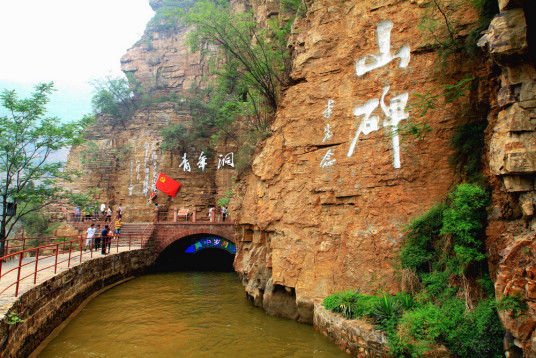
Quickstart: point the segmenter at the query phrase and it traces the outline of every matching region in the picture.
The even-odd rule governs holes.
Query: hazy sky
[[[0,42],[1,46],[0,65],[0,92],[4,89],[17,89],[19,93],[29,92],[36,83],[54,81],[57,91],[53,98],[52,109],[64,112],[56,115],[79,117],[77,111],[89,112],[90,108],[91,87],[88,82],[108,75],[117,76],[122,75],[120,68],[120,58],[141,36],[147,23],[154,13],[148,4],[150,0],[0,0]],[[73,106],[71,110],[64,108],[68,103]]]

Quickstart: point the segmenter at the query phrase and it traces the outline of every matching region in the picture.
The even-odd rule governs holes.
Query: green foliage
[[[482,176],[480,172],[482,168],[482,157],[485,146],[485,139],[484,132],[488,124],[486,119],[459,125],[451,141],[451,145],[455,149],[455,153],[449,158],[449,162],[469,181],[474,182],[482,181]]]
[[[465,41],[465,51],[471,56],[475,56],[480,53],[481,49],[476,45],[479,39],[482,35],[481,32],[487,29],[491,21],[495,15],[499,14],[498,1],[494,0],[471,0],[472,5],[479,11],[479,18],[475,28],[471,30],[467,37]]]
[[[289,57],[286,48],[286,38],[283,34],[260,28],[255,20],[252,12],[236,13],[231,10],[228,1],[220,0],[200,0],[187,11],[182,11],[181,15],[186,24],[195,26],[195,30],[190,33],[188,41],[193,50],[199,50],[202,43],[210,43],[219,46],[222,51],[220,56],[227,67],[227,71],[235,74],[237,86],[245,90],[244,95],[249,96],[248,92],[257,92],[262,96],[264,104],[268,106],[275,112],[278,104],[278,95],[279,85],[286,83],[280,71],[285,68],[285,60]],[[281,26],[274,25],[270,28],[281,29]]]
[[[459,80],[456,84],[450,85],[445,84],[440,86],[442,92],[438,93],[434,89],[430,89],[423,94],[413,94],[417,99],[409,110],[417,113],[418,117],[423,117],[431,110],[439,108],[454,115],[457,114],[453,112],[445,105],[453,103],[458,99],[463,98],[469,92],[475,80],[475,79],[467,75],[463,79]]]
[[[494,301],[490,299],[481,301],[473,311],[467,311],[463,300],[452,298],[439,305],[430,303],[417,307],[415,310],[404,312],[398,323],[396,347],[392,351],[413,356],[420,356],[440,344],[444,345],[458,357],[502,357],[502,339],[504,335],[504,330],[498,319]]]
[[[191,136],[188,131],[188,129],[182,124],[179,124],[168,127],[161,130],[162,138],[162,142],[160,145],[161,150],[165,151],[172,150],[178,150],[185,151],[190,144]]]
[[[305,0],[280,0],[280,7],[281,11],[284,15],[288,15],[292,17],[303,17],[306,15],[308,8],[307,4]]]
[[[443,220],[443,212],[445,209],[445,204],[437,204],[422,216],[415,219],[411,223],[406,229],[406,242],[401,249],[400,258],[402,266],[414,271],[425,272],[430,271],[432,263],[435,261],[436,253],[435,255],[434,241],[438,236],[442,226]]]
[[[455,110],[452,110],[450,105],[457,102],[460,98],[464,98],[467,95],[475,81],[475,79],[467,75],[452,86],[447,84],[440,86],[440,93],[435,89],[431,89],[422,94],[416,93],[413,95],[415,99],[409,109],[410,113],[415,114],[416,118],[411,118],[400,125],[397,132],[401,134],[407,134],[419,139],[423,138],[426,134],[432,131],[432,127],[429,125],[425,116],[432,110],[438,109],[449,114],[454,117],[459,117],[460,113]],[[458,144],[456,141],[452,144]]]
[[[515,317],[522,313],[526,311],[528,307],[526,301],[519,295],[508,295],[500,297],[497,303],[497,309],[500,311],[510,311],[510,309]]]
[[[76,206],[83,207],[93,207],[98,205],[98,201],[96,198],[98,197],[101,190],[98,188],[90,188],[84,193],[69,193],[69,202]]]
[[[10,312],[5,316],[5,320],[7,324],[12,325],[22,322],[26,321],[24,320],[19,317],[17,312]]]
[[[464,5],[460,1],[450,2],[443,0],[433,0],[427,3],[424,14],[417,26],[426,34],[428,42],[430,41],[439,48],[443,61],[451,54],[455,52],[460,52],[462,45],[459,35],[461,28],[460,24],[453,20],[453,13],[460,5]]]
[[[356,318],[360,317],[371,316],[375,305],[379,301],[378,297],[366,295],[362,295],[357,291],[347,291],[343,292],[337,292],[325,298],[322,305],[328,310],[341,313],[345,318]]]
[[[229,204],[232,198],[233,194],[232,190],[231,190],[224,192],[224,197],[217,200],[217,205],[221,207],[222,206],[228,207]]]
[[[120,124],[125,126],[125,121],[133,114],[137,107],[136,101],[134,99],[134,94],[127,79],[118,77],[114,78],[108,76],[102,80],[96,80],[92,82],[94,89],[94,94],[92,100],[93,109],[96,114],[105,114],[110,116],[116,120],[112,124]]]
[[[162,6],[156,9],[155,14],[152,18],[147,25],[147,28],[152,31],[167,34],[172,34],[179,29],[180,25],[179,19],[174,14],[174,10],[179,9],[183,9],[191,7],[195,4],[196,0],[166,0],[162,2]]]
[[[453,192],[449,195],[449,207],[445,210],[443,218],[443,226],[440,233],[442,235],[449,235],[452,239],[454,255],[452,262],[449,262],[449,268],[451,272],[455,272],[459,274],[464,273],[468,265],[472,262],[477,262],[484,259],[487,256],[484,254],[482,236],[483,223],[487,214],[486,209],[490,202],[489,197],[485,190],[481,187],[470,183],[465,183],[457,186]]]
[[[25,231],[25,235],[31,237],[39,237],[44,236],[47,231],[49,226],[49,222],[41,213],[37,212],[33,212],[21,218],[21,224]]]
[[[489,204],[489,196],[483,188],[475,184],[465,183],[457,186],[450,195],[446,202],[435,206],[422,216],[414,220],[407,229],[406,241],[401,250],[400,257],[402,267],[423,274],[428,274],[435,270],[446,268],[446,275],[464,273],[470,263],[480,261],[485,258],[483,251],[482,231],[487,212],[486,208]],[[427,281],[434,282],[433,278],[426,276]]]
[[[385,326],[388,321],[396,320],[401,313],[402,305],[397,297],[395,297],[385,294],[383,294],[381,298],[375,303],[372,309],[371,315],[380,326]]]
[[[504,331],[497,315],[497,306],[502,310],[511,310],[517,314],[527,308],[520,296],[506,296],[496,303],[493,297],[493,284],[480,262],[485,257],[482,239],[482,234],[489,198],[485,190],[476,184],[464,183],[455,187],[445,201],[435,206],[422,216],[412,221],[406,229],[406,240],[400,252],[401,269],[415,271],[420,281],[420,291],[413,295],[403,293],[393,296],[384,294],[380,297],[363,295],[350,291],[331,295],[324,300],[325,307],[349,317],[367,317],[387,333],[392,356],[417,357],[431,354],[430,352],[442,345],[458,357],[501,357]],[[470,298],[463,283],[468,281],[467,276],[479,283],[481,290],[479,298]]]
[[[467,1],[459,1],[433,0],[427,3],[424,15],[421,20],[418,26],[428,37],[433,44],[438,47],[441,58],[441,63],[445,65],[449,56],[455,53],[463,53],[470,56],[476,56],[480,51],[476,45],[482,31],[486,29],[494,16],[499,13],[498,2],[494,0],[470,0],[469,3],[479,11],[479,19],[468,35],[464,35],[465,26],[454,20],[456,11],[461,7],[467,6]]]
[[[299,0],[284,0],[281,5],[284,22],[274,18],[268,22],[264,28],[259,26],[252,11],[234,12],[226,0],[198,0],[193,6],[168,7],[166,16],[194,28],[188,35],[188,42],[192,50],[210,54],[208,86],[202,90],[192,88],[190,95],[175,101],[177,110],[188,109],[194,119],[191,126],[174,126],[163,131],[164,139],[162,149],[167,150],[183,149],[193,144],[199,139],[211,137],[212,142],[231,140],[238,146],[237,160],[237,169],[242,170],[250,165],[252,154],[257,144],[269,134],[268,129],[278,105],[279,97],[279,88],[286,83],[289,56],[286,44],[292,22],[296,16],[304,15],[307,8],[306,2]]]
[[[0,95],[0,105],[5,108],[7,115],[0,116],[0,133],[2,137],[0,144],[0,199],[0,241],[7,237],[20,219],[66,197],[66,193],[58,183],[61,180],[70,180],[77,173],[63,169],[63,162],[52,161],[52,153],[69,146],[78,145],[83,142],[83,130],[87,122],[87,118],[71,123],[62,123],[59,118],[46,116],[46,106],[49,101],[49,96],[53,90],[53,83],[37,85],[33,94],[28,99],[19,99],[15,91],[4,90]],[[7,202],[13,202],[17,204],[17,213],[13,216],[7,216]],[[0,256],[4,250],[0,242]]]

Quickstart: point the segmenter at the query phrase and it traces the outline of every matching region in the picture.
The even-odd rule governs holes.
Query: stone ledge
[[[387,334],[374,328],[374,326],[367,322],[362,320],[348,320],[343,318],[342,315],[329,311],[324,308],[321,300],[315,300],[314,307],[314,315],[313,322],[315,329],[335,342],[339,347],[343,351],[357,357],[385,357],[389,356],[389,349],[387,343]]]

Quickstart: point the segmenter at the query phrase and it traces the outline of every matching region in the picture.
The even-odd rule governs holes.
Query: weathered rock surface
[[[455,83],[466,69],[448,67],[442,70],[448,79],[438,78],[435,66],[439,60],[435,52],[417,50],[433,47],[433,42],[416,27],[425,11],[418,3],[404,1],[314,1],[305,16],[295,22],[290,43],[293,52],[292,85],[284,91],[271,136],[253,162],[251,174],[240,183],[236,191],[233,212],[241,227],[237,232],[239,242],[235,268],[240,273],[248,292],[260,307],[275,306],[265,301],[278,299],[272,290],[284,288],[295,299],[296,311],[303,313],[312,307],[312,299],[325,296],[339,290],[359,288],[363,292],[398,291],[393,262],[402,240],[404,225],[442,199],[454,181],[454,173],[448,162],[450,137],[457,122],[447,111],[432,110],[425,119],[434,130],[419,140],[409,135],[393,135],[392,129],[420,119],[408,110],[416,101],[414,94],[437,90],[443,81]],[[475,20],[475,15],[465,7],[459,19],[467,24]],[[308,321],[310,316],[298,314],[298,320]]]
[[[510,295],[517,295],[527,302],[528,310],[521,312],[505,311],[500,313],[500,317],[508,333],[505,339],[505,348],[509,354],[514,356],[522,350],[524,357],[536,357],[536,333],[534,329],[536,321],[536,293],[534,251],[536,247],[534,243],[534,210],[536,202],[536,194],[534,187],[536,168],[536,135],[535,131],[536,111],[535,90],[536,69],[529,45],[529,28],[530,14],[534,13],[534,6],[528,1],[499,0],[499,6],[502,12],[495,17],[480,42],[481,46],[487,44],[491,55],[500,65],[502,73],[501,78],[501,88],[498,92],[498,113],[489,117],[491,134],[488,157],[491,173],[497,176],[493,181],[493,206],[487,231],[487,245],[490,251],[490,264],[495,282],[496,296],[500,298]]]
[[[196,141],[195,145],[180,152],[161,152],[160,147],[162,140],[161,129],[178,124],[189,126],[194,119],[188,106],[183,104],[182,96],[187,96],[191,87],[202,88],[207,80],[207,66],[203,52],[191,53],[184,40],[189,28],[179,24],[171,29],[153,24],[136,44],[121,59],[122,69],[143,91],[150,92],[153,100],[137,109],[133,115],[122,123],[113,118],[101,117],[88,130],[89,143],[71,150],[69,158],[69,168],[79,170],[84,174],[80,180],[67,186],[80,191],[95,187],[101,189],[98,199],[116,211],[119,204],[123,204],[126,221],[153,221],[154,204],[159,203],[162,211],[178,208],[187,208],[198,211],[198,218],[206,218],[209,207],[215,205],[218,198],[231,188],[234,167],[226,165],[217,170],[219,156],[234,152],[235,146],[223,142],[219,143],[213,155],[208,157],[205,171],[197,167],[204,148],[208,146],[209,139]],[[161,192],[155,200],[149,199],[160,171],[183,184],[176,197],[172,198]],[[151,6],[156,10],[165,5],[163,1],[152,1]],[[191,171],[185,170],[185,154]]]

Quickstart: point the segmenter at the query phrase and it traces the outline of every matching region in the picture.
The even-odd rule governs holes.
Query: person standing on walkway
[[[100,226],[101,225],[97,225],[96,230],[96,232],[94,238],[94,245],[95,251],[98,251],[100,249],[101,243],[101,238],[100,233],[101,235]]]
[[[209,210],[209,220],[210,222],[214,222],[215,220],[215,209],[214,207],[210,207]]]
[[[121,219],[123,215],[123,211],[122,204],[119,204],[118,210],[117,211],[119,220],[120,219]]]
[[[120,233],[121,228],[122,226],[122,222],[120,216],[115,222],[115,235],[119,235]]]
[[[89,248],[91,251],[93,243],[93,239],[95,235],[96,229],[94,226],[95,224],[92,223],[90,227],[87,230],[87,236],[85,245],[85,249]]]
[[[221,206],[222,220],[222,221],[226,221],[227,215],[227,208],[225,206]]]
[[[102,230],[101,234],[102,244],[101,248],[101,252],[104,256],[106,253],[106,249],[107,245],[111,246],[110,239],[111,241],[109,226],[107,225],[106,224],[104,230]]]
[[[111,223],[112,211],[111,207],[108,207],[107,212],[106,210],[106,215],[105,222],[107,221]]]
[[[101,215],[103,219],[105,218],[105,214],[106,206],[103,202],[100,206],[100,209]]]
[[[74,222],[79,222],[80,220],[81,215],[81,211],[79,206],[77,206],[75,207]]]

